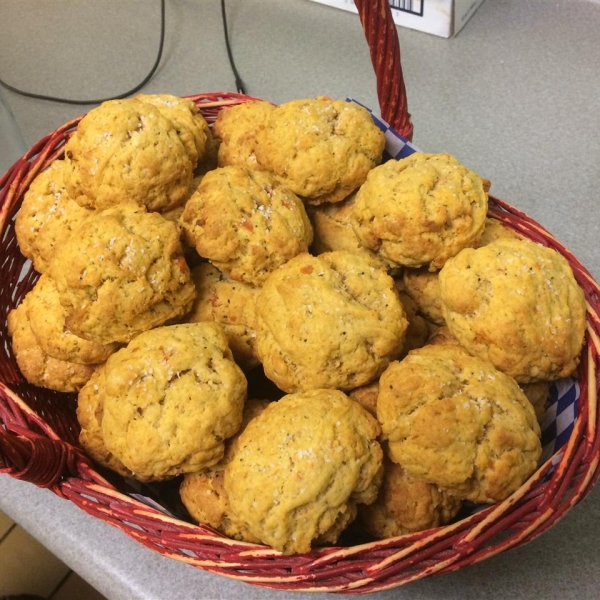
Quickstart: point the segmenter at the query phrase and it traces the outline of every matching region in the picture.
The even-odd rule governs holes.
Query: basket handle
[[[378,98],[380,106],[382,118],[386,121],[405,138],[412,142],[413,127],[408,109],[406,92],[401,64],[398,34],[392,15],[391,8],[388,0],[355,0],[361,22],[370,51],[372,62],[376,77]]]

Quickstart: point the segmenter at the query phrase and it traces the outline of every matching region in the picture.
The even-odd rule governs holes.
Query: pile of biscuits
[[[584,340],[586,301],[566,260],[556,252],[518,236],[487,216],[488,183],[449,154],[414,154],[404,159],[383,161],[384,137],[366,110],[356,104],[323,98],[290,101],[280,106],[254,101],[223,108],[211,129],[192,101],[167,95],[139,95],[131,99],[110,101],[87,113],[66,145],[64,154],[32,182],[15,221],[19,248],[42,276],[7,319],[13,350],[25,380],[37,386],[77,394],[81,445],[99,465],[141,481],[162,481],[181,476],[180,496],[193,519],[237,540],[267,544],[286,554],[309,551],[313,546],[337,543],[342,532],[354,530],[380,539],[439,526],[455,519],[464,501],[494,503],[508,498],[536,469],[541,453],[539,420],[543,417],[550,382],[575,372]],[[247,382],[259,370],[278,390],[274,401]]]

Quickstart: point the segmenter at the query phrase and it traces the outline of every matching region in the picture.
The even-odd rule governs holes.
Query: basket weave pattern
[[[7,315],[33,286],[38,276],[19,251],[14,232],[14,218],[23,196],[34,177],[63,153],[64,145],[80,121],[76,118],[41,140],[0,179],[0,400],[0,471],[33,483],[68,499],[92,515],[115,526],[154,551],[217,574],[276,589],[364,593],[395,587],[430,575],[453,571],[534,539],[559,520],[591,490],[599,475],[600,446],[597,394],[600,383],[600,288],[576,258],[535,221],[506,203],[491,197],[489,214],[530,239],[558,250],[569,262],[587,299],[587,324],[586,341],[577,375],[580,388],[579,413],[569,442],[508,499],[451,525],[386,540],[348,547],[322,548],[304,555],[284,556],[266,547],[230,540],[209,528],[185,522],[146,505],[125,493],[127,487],[119,477],[111,477],[111,484],[79,449],[75,395],[60,394],[32,386],[22,380],[12,353],[6,327]],[[409,137],[413,129],[406,108],[404,89],[391,74],[388,83],[382,85],[375,57],[379,98],[401,94],[404,106],[382,107],[382,115]],[[240,94],[226,93],[191,96],[208,122],[212,122],[222,107],[254,99]],[[390,21],[381,10],[386,1],[357,2],[368,39],[369,22],[376,33],[382,25],[371,25],[374,18]],[[363,3],[377,14],[365,17]],[[397,111],[404,114],[398,119],[391,118]]]

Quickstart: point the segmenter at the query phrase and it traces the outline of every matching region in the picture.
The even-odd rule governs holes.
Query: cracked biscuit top
[[[154,106],[175,126],[178,136],[185,148],[194,167],[202,160],[212,144],[211,133],[207,122],[201,114],[196,104],[188,99],[166,94],[149,95],[145,94],[138,94],[134,98],[140,101]]]
[[[68,328],[80,337],[105,344],[116,342],[127,342],[141,332],[163,324],[188,312],[196,295],[188,267],[183,257],[178,227],[155,213],[146,213],[143,208],[131,204],[98,212],[86,220],[56,253],[48,273],[56,284],[66,314],[65,321]]]
[[[310,203],[339,202],[348,196],[364,182],[368,172],[381,161],[384,145],[384,133],[376,126],[367,110],[357,104],[325,98],[294,100],[280,105],[270,114],[267,124],[257,132],[256,156],[260,165],[275,174],[277,178]]]
[[[234,166],[227,166],[207,173],[194,193],[186,204],[181,220],[186,239],[198,252],[232,279],[258,285],[262,283],[270,272],[301,252],[306,252],[312,240],[313,231],[302,201],[290,190],[276,181],[270,173],[248,170]]]
[[[299,255],[270,275],[257,298],[257,333],[256,350],[268,377],[281,389],[287,392],[320,388],[334,388],[348,390],[364,385],[375,379],[402,350],[407,323],[405,313],[391,277],[374,263],[358,255],[342,251],[322,254],[317,257],[306,254]]]
[[[338,390],[313,390],[286,396],[271,404],[258,416],[251,421],[238,439],[231,460],[226,464],[224,486],[233,512],[257,538],[285,554],[308,551],[320,539],[334,544],[343,527],[355,516],[356,504],[374,502],[381,479],[382,450],[376,439],[380,430],[377,421],[356,403]]]
[[[31,328],[39,344],[48,355],[57,359],[82,364],[97,364],[105,362],[108,357],[119,348],[118,344],[103,344],[81,338],[70,331],[65,322],[65,311],[60,302],[60,296],[53,280],[46,274],[41,276],[28,296],[27,313]]]
[[[453,157],[447,154],[430,154],[417,153],[397,161],[391,160],[372,170],[356,195],[351,218],[354,230],[362,245],[378,253],[387,260],[397,265],[412,267],[428,266],[430,270],[439,269],[448,258],[455,255],[464,248],[474,245],[483,232],[487,210],[488,200],[480,177],[462,165]]]
[[[35,270],[42,274],[46,271],[57,247],[71,234],[92,211],[81,206],[70,197],[65,187],[64,176],[66,165],[65,161],[56,160],[45,170],[38,174],[25,194],[15,222],[15,232],[20,249],[23,255],[32,260]]]
[[[90,111],[79,123],[76,131],[65,146],[65,159],[68,168],[65,173],[65,184],[70,196],[82,206],[100,210],[125,202],[131,202],[145,207],[153,211],[165,211],[177,205],[185,199],[195,164],[190,157],[188,149],[179,136],[177,127],[150,103],[131,98],[123,100],[111,100]]]
[[[535,470],[541,453],[540,430],[533,407],[514,380],[496,369],[488,361],[474,357],[456,345],[431,345],[410,352],[401,362],[393,362],[380,378],[377,412],[384,438],[388,441],[390,458],[412,475],[434,484],[454,496],[476,502],[491,503],[503,500],[520,487]]]
[[[124,348],[111,356],[104,367],[104,411],[102,421],[102,432],[107,449],[140,479],[159,480],[213,466],[223,457],[225,440],[235,434],[240,427],[247,386],[245,377],[233,360],[224,334],[218,325],[210,323],[196,323],[160,327],[139,335]]]
[[[584,339],[586,311],[584,293],[575,280],[571,269],[565,258],[557,252],[528,240],[509,239],[496,241],[479,249],[466,249],[448,262],[440,272],[439,279],[444,317],[449,330],[470,353],[488,359],[500,370],[515,378],[520,383],[561,378],[570,375],[576,369]]]

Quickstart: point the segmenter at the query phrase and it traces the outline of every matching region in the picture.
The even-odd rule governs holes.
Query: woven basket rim
[[[488,507],[460,521],[435,529],[348,547],[319,548],[308,554],[283,556],[270,548],[231,540],[205,526],[195,525],[170,516],[115,488],[79,449],[73,435],[35,412],[13,388],[21,377],[15,370],[2,365],[0,373],[0,423],[7,431],[0,430],[0,470],[43,486],[68,499],[90,514],[119,528],[131,537],[157,552],[211,572],[265,587],[291,590],[366,593],[395,587],[426,576],[453,571],[530,541],[561,519],[568,510],[587,495],[599,477],[600,443],[597,425],[599,416],[597,400],[600,341],[600,287],[577,259],[540,225],[517,208],[490,196],[490,215],[526,237],[557,250],[569,261],[588,303],[586,342],[578,375],[583,401],[573,432],[556,465],[557,454],[543,464],[527,482],[505,501]],[[13,277],[23,264],[15,259],[15,241],[7,234],[24,192],[34,177],[60,155],[66,142],[82,117],[78,117],[41,139],[0,179],[0,231],[6,252],[2,260],[2,272],[9,275],[13,302],[33,285],[35,275],[31,270],[18,290]],[[233,93],[216,92],[190,96],[210,123],[221,108],[258,98]],[[1,306],[5,317],[9,307]],[[545,481],[554,465],[553,475]]]

